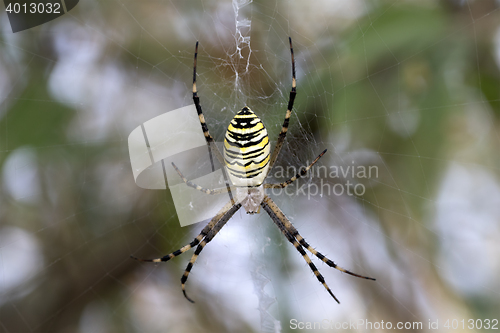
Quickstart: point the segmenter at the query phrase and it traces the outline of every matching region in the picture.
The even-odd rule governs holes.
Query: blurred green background
[[[369,0],[277,1],[82,1],[66,15],[42,26],[12,34],[5,11],[1,13],[0,66],[0,332],[292,332],[290,321],[336,323],[364,320],[372,322],[423,322],[423,331],[429,331],[428,322],[439,320],[439,331],[470,331],[468,319],[500,319],[500,127],[500,2],[492,0],[373,1]],[[160,257],[190,242],[203,225],[180,228],[169,191],[143,190],[134,183],[126,141],[131,130],[157,115],[191,104],[192,61],[195,41],[199,40],[198,90],[212,136],[221,139],[231,118],[246,103],[264,120],[272,140],[280,131],[291,83],[288,35],[293,38],[297,69],[298,93],[287,140],[277,165],[299,168],[327,147],[329,151],[319,163],[325,166],[378,166],[378,177],[362,180],[367,192],[358,196],[277,196],[275,200],[309,243],[340,265],[364,275],[376,277],[376,282],[359,280],[314,261],[342,304],[335,304],[294,249],[263,213],[252,217],[239,212],[204,251],[191,272],[187,287],[195,305],[183,299],[179,281],[191,252],[160,266],[132,261],[129,256]],[[345,331],[373,331],[362,325]],[[332,184],[346,182],[343,177],[326,180]],[[311,175],[305,184],[319,182]]]

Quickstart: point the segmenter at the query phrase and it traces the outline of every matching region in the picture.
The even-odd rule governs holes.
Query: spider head
[[[236,197],[237,201],[241,203],[244,209],[246,210],[247,214],[255,214],[260,212],[260,205],[264,198],[264,188],[262,185],[257,187],[237,187],[235,193],[236,191]]]

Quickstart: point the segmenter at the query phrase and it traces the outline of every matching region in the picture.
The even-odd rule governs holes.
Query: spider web
[[[441,331],[446,320],[493,319],[499,306],[499,266],[500,206],[498,117],[500,110],[500,37],[498,1],[320,1],[312,3],[272,1],[158,1],[85,1],[60,19],[28,31],[11,34],[5,13],[1,16],[0,73],[0,156],[2,177],[0,203],[0,332],[78,331],[83,332],[133,331],[240,331],[291,332],[291,320],[329,325],[358,322],[421,322],[427,331],[429,321],[439,320]],[[189,276],[186,293],[198,303],[192,305],[184,299],[178,282],[193,251],[162,265],[136,263],[129,256],[160,257],[190,242],[203,226],[180,227],[169,191],[142,190],[133,181],[126,140],[132,129],[160,114],[192,104],[191,83],[195,40],[199,41],[197,86],[211,135],[220,140],[234,114],[246,104],[264,121],[272,141],[279,135],[292,82],[288,36],[293,37],[298,93],[286,141],[269,181],[284,181],[326,149],[327,153],[309,175],[280,194],[267,191],[308,242],[344,268],[377,278],[376,282],[361,280],[338,272],[310,256],[341,303],[336,305],[291,244],[284,238],[265,213],[249,216],[241,209],[202,252]],[[199,156],[194,163],[196,172],[208,166],[207,156]],[[356,171],[371,167],[378,172],[362,178]],[[348,195],[357,183],[365,191],[360,195]],[[368,331],[377,329],[359,325],[349,330]],[[341,196],[325,190],[343,189]]]

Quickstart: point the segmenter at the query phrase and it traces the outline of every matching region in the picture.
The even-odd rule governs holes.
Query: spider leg
[[[241,206],[241,202],[236,204],[232,205],[232,207],[224,213],[205,237],[197,247],[189,262],[181,279],[181,284],[183,293],[186,299],[192,303],[195,303],[192,299],[187,296],[185,289],[185,284],[188,278],[190,272],[197,258],[205,246],[207,244],[211,241],[220,230]]]
[[[193,99],[197,112],[199,119],[206,141],[212,167],[212,171],[215,171],[215,167],[213,162],[212,151],[214,152],[221,166],[225,165],[224,159],[213,138],[210,134],[209,130],[204,117],[200,103],[200,100],[197,93],[196,78],[197,57],[198,51],[198,42],[197,40],[195,49],[193,69]],[[235,204],[229,185],[229,183],[223,167],[223,173],[226,185],[226,188],[232,203]]]
[[[165,262],[185,252],[199,244],[202,239],[213,229],[215,225],[224,215],[233,206],[231,202],[228,202],[212,219],[202,230],[199,235],[195,237],[195,238],[192,242],[173,252],[160,258],[152,259],[143,259],[132,256],[129,256],[133,259],[144,262]]]
[[[261,205],[288,240],[291,244],[292,243],[297,250],[299,252],[310,267],[314,274],[317,278],[323,285],[331,296],[335,299],[336,302],[340,304],[339,300],[335,296],[326,283],[323,277],[302,247],[288,230],[282,220],[283,214],[280,210],[276,210],[267,203],[266,199],[270,197],[265,196],[264,200]],[[278,206],[274,205],[276,208]]]
[[[296,84],[295,65],[294,56],[291,37],[289,37],[290,50],[291,54],[292,70],[292,86],[289,97],[288,105],[281,131],[279,134],[276,146],[271,156],[270,161],[268,175],[271,170],[278,156],[283,144],[288,130],[289,122],[292,112],[294,102],[296,94]]]
[[[228,188],[223,188],[211,190],[211,189],[204,188],[192,182],[187,179],[173,162],[172,161],[172,165],[186,185],[204,193],[209,195],[213,195],[217,194],[226,193],[228,192]]]
[[[204,135],[206,140],[210,155],[210,159],[213,165],[212,150],[214,152],[221,165],[224,165],[224,160],[221,153],[218,148],[215,144],[213,137],[210,135],[209,130],[204,117],[200,103],[200,100],[197,93],[196,78],[197,57],[198,51],[198,42],[197,40],[194,57],[193,74],[193,99],[197,112]]]
[[[341,267],[336,264],[331,260],[310,246],[305,240],[298,232],[297,230],[287,218],[277,205],[272,201],[272,199],[267,196],[264,199],[264,201],[276,214],[284,224],[284,226],[286,229],[300,244],[317,257],[331,267],[353,276],[360,278],[372,280],[377,280],[374,278],[360,275],[347,270]]]
[[[311,164],[304,169],[303,169],[293,177],[288,180],[285,182],[278,184],[264,184],[264,188],[283,188],[289,185],[299,178],[300,178],[305,175],[320,158],[325,154],[327,150],[325,149]]]

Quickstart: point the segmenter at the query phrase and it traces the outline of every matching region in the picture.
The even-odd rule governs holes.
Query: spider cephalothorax
[[[178,174],[187,185],[205,193],[211,195],[230,191],[231,199],[212,219],[192,242],[176,251],[157,259],[143,259],[133,258],[141,261],[156,262],[165,262],[183,253],[196,246],[196,250],[191,258],[181,279],[181,284],[184,295],[189,301],[194,302],[186,295],[185,284],[189,274],[198,256],[206,244],[210,242],[231,217],[242,207],[250,214],[258,213],[261,206],[265,210],[290,243],[294,246],[308,264],[316,277],[323,285],[332,297],[339,302],[330,289],[320,273],[305,251],[304,248],[331,267],[360,278],[375,280],[369,277],[358,275],[338,266],[332,261],[311,247],[298,232],[280,209],[269,196],[265,195],[265,188],[284,188],[306,174],[309,169],[325,154],[325,150],[307,167],[285,182],[278,184],[263,184],[278,156],[286,136],[296,94],[296,83],[294,58],[291,38],[289,38],[292,63],[292,86],[284,122],[275,148],[270,155],[270,144],[266,128],[260,119],[246,106],[239,111],[231,121],[226,132],[224,143],[224,157],[220,152],[208,130],[197,93],[196,82],[196,66],[198,46],[197,41],[194,59],[193,80],[193,99],[210,154],[214,153],[221,165],[225,165],[231,181],[235,188],[231,190],[228,183],[224,189],[207,189],[193,183],[185,178],[178,168],[173,164]]]

